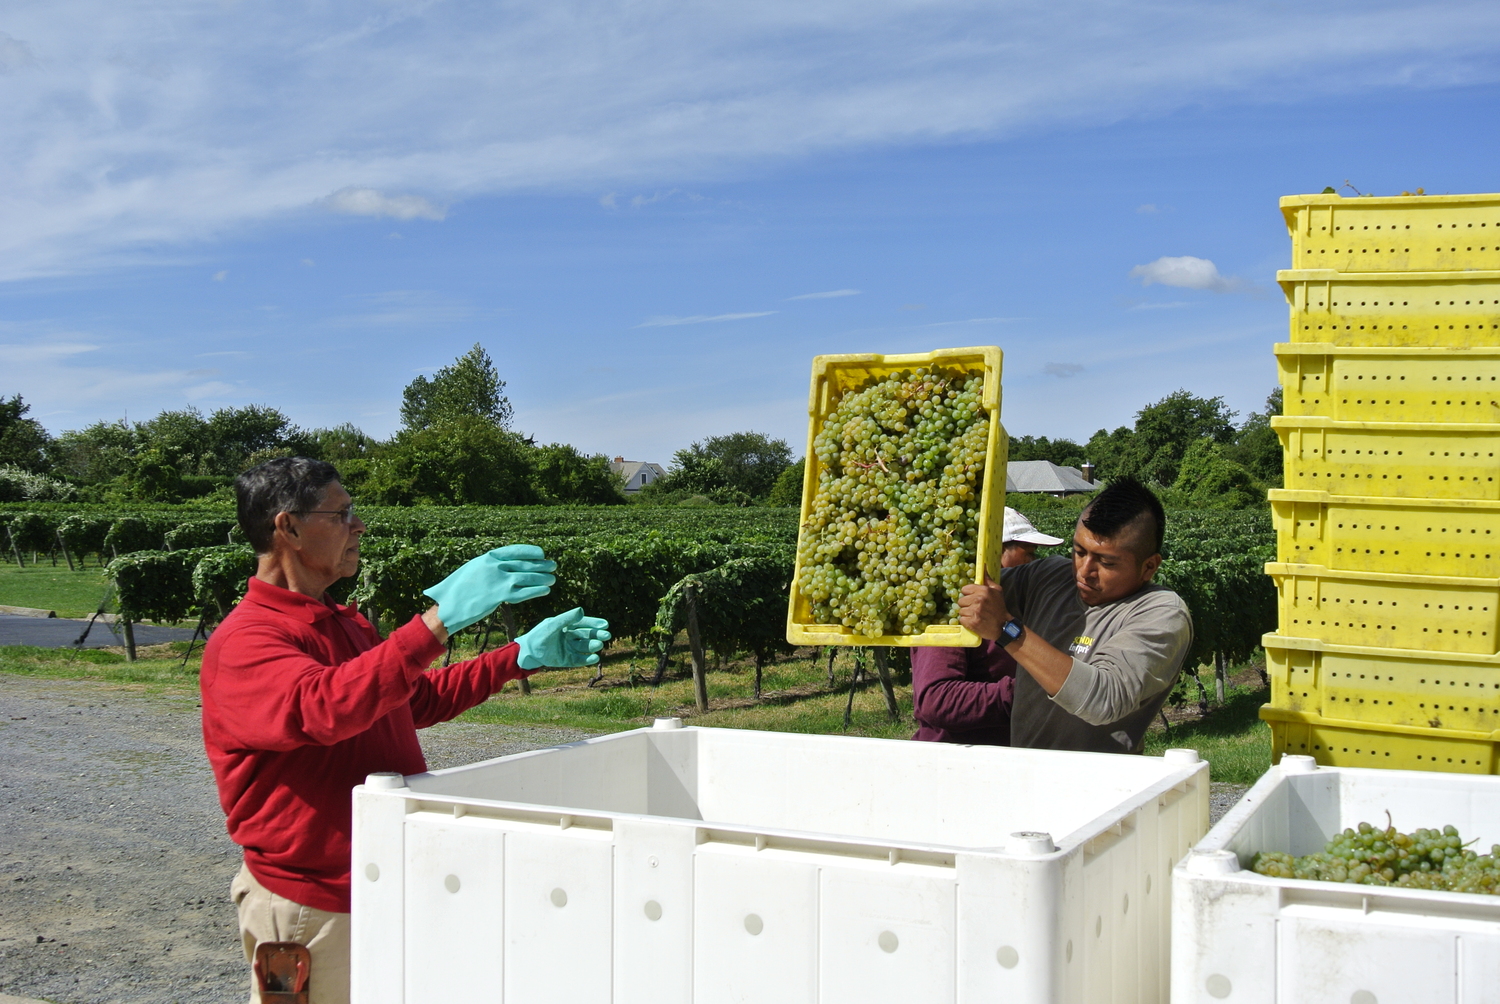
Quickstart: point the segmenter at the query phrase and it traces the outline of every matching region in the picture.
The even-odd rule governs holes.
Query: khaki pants
[[[308,989],[311,1004],[348,1004],[350,992],[350,914],[323,911],[301,905],[271,892],[261,885],[244,864],[231,884],[231,898],[236,906],[245,957],[253,965],[255,947],[262,942],[289,941],[304,945],[309,949],[311,960]],[[249,1004],[261,1004],[252,969]]]

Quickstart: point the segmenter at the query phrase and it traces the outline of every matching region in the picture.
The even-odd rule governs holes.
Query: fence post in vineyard
[[[515,641],[517,634],[517,626],[513,606],[508,603],[502,603],[500,609],[502,621],[508,641]],[[518,680],[519,691],[524,695],[531,694],[531,686],[527,678],[523,677]]]
[[[1221,705],[1225,703],[1227,669],[1226,660],[1222,652],[1216,652],[1214,656],[1215,664],[1215,686],[1216,702]]]
[[[137,660],[137,655],[136,646],[133,629],[133,623],[129,620],[122,620],[125,645],[125,651],[127,662],[133,662]]]
[[[69,551],[65,542],[61,536],[60,530],[55,530],[55,536],[67,562],[70,572],[75,570],[73,562]]]
[[[708,699],[706,687],[706,662],[699,629],[696,586],[690,582],[684,589],[686,612],[686,624],[692,663],[695,703],[699,714],[708,712]]]
[[[19,567],[24,568],[24,561],[13,536],[7,527],[6,535]]]
[[[884,646],[875,646],[873,650],[873,657],[888,711],[893,722],[900,722],[899,705],[897,701],[889,668],[889,648]]]

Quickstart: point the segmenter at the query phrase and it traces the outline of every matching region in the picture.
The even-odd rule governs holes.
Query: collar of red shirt
[[[251,576],[246,599],[259,605],[310,624],[337,614],[353,619],[359,615],[352,607],[334,603],[326,598],[317,599],[292,591]]]

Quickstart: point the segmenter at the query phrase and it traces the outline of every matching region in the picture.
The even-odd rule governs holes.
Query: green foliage
[[[105,540],[112,523],[108,518],[76,514],[63,518],[57,525],[57,532],[75,559],[80,561],[88,554],[102,555],[106,552]]]
[[[347,462],[355,460],[367,460],[373,455],[379,445],[378,441],[351,423],[344,423],[333,427],[315,429],[302,434],[304,445],[303,455],[334,463],[344,475]]]
[[[201,520],[184,523],[165,533],[163,539],[164,547],[168,550],[174,550],[213,547],[227,543],[228,534],[235,523],[228,520]]]
[[[651,631],[661,655],[666,656],[676,636],[687,624],[687,589],[695,590],[698,626],[703,645],[721,652],[749,651],[759,663],[769,661],[775,654],[793,651],[786,641],[786,611],[792,570],[784,554],[730,560],[708,572],[689,574],[674,584],[660,600]]]
[[[82,484],[98,484],[114,480],[132,470],[134,457],[140,445],[140,436],[126,421],[113,422],[100,421],[81,430],[63,432],[49,447],[48,455],[56,474]]]
[[[767,499],[768,506],[800,508],[805,472],[805,457],[785,468],[777,478]]]
[[[1279,386],[1268,396],[1265,413],[1253,412],[1237,432],[1234,445],[1228,452],[1228,456],[1246,468],[1254,478],[1272,487],[1281,487],[1283,483],[1283,453],[1280,440],[1270,423],[1270,418],[1283,413],[1283,389]]]
[[[31,407],[25,404],[20,394],[15,394],[8,400],[0,399],[0,465],[14,466],[28,472],[41,473],[48,469],[46,452],[51,442],[51,438],[42,425],[34,419],[25,418]]]
[[[1181,462],[1189,446],[1202,438],[1220,444],[1232,441],[1234,435],[1233,414],[1219,397],[1208,399],[1196,397],[1183,389],[1143,409],[1137,415],[1134,431],[1117,463],[1116,475],[1133,475],[1145,481],[1167,486],[1176,482]]]
[[[1090,455],[1088,448],[1068,439],[1049,439],[1045,437],[1021,436],[1009,438],[1008,460],[1015,462],[1045,460],[1061,466],[1080,467]]]
[[[790,465],[792,452],[785,440],[773,439],[757,432],[742,432],[709,438],[677,452],[666,476],[645,487],[638,496],[641,501],[674,504],[696,495],[722,505],[745,505],[766,500],[781,473]]]
[[[431,427],[400,433],[374,465],[361,490],[360,500],[393,505],[515,505],[536,502],[536,493],[529,479],[531,473],[526,446],[516,435],[483,418],[465,416]]]
[[[1230,458],[1228,448],[1207,437],[1191,443],[1182,459],[1175,487],[1186,505],[1201,509],[1242,509],[1264,502],[1265,495],[1250,472]]]
[[[138,516],[124,516],[114,521],[105,537],[103,549],[122,556],[133,552],[159,549],[162,545],[163,532],[159,527]]]
[[[56,548],[55,531],[48,520],[41,514],[33,512],[22,512],[13,516],[8,522],[7,528],[12,544],[22,552],[52,553]]]
[[[528,450],[527,457],[530,467],[529,482],[537,499],[545,503],[558,504],[620,504],[625,502],[622,479],[612,471],[608,458],[602,455],[584,456],[571,446],[564,444],[553,444]]]
[[[191,590],[195,602],[201,610],[207,610],[209,622],[221,620],[246,592],[248,580],[256,571],[257,561],[252,549],[246,545],[204,548],[191,574]]]
[[[478,419],[501,429],[508,428],[513,414],[512,406],[503,393],[505,385],[486,350],[477,342],[470,351],[450,365],[439,369],[431,379],[420,375],[404,389],[400,416],[407,430],[419,431],[463,419]]]
[[[65,482],[12,465],[0,466],[0,502],[47,501],[69,501],[77,497],[77,490]]]

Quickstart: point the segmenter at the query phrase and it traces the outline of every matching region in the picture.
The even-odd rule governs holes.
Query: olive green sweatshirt
[[[1142,749],[1145,731],[1163,704],[1192,646],[1192,624],[1186,605],[1172,590],[1152,584],[1120,600],[1090,608],[1078,598],[1071,558],[1052,557],[1001,571],[1007,609],[1024,626],[1073,658],[1071,671],[1059,692],[1050,698],[1023,666],[1017,676],[1011,724],[1011,743],[1015,746],[1134,754]]]

